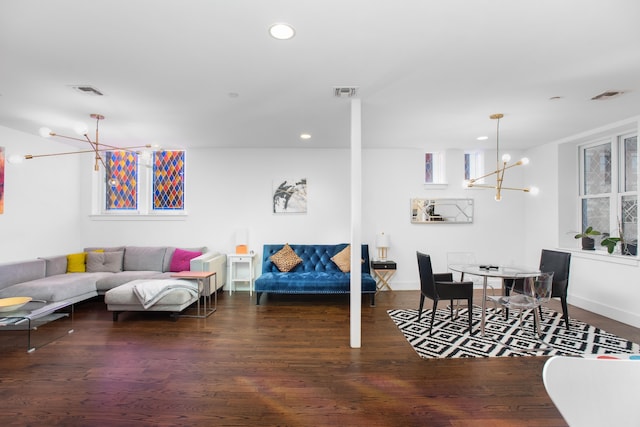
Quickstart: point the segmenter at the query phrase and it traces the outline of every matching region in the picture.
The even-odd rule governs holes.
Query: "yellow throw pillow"
[[[283,248],[270,257],[271,260],[277,267],[281,272],[288,272],[294,268],[303,261],[287,243]]]
[[[338,267],[342,272],[350,272],[350,255],[351,257],[350,249],[350,245],[347,245],[345,248],[331,258],[331,259]]]
[[[86,272],[86,258],[87,254],[84,252],[80,253],[72,254],[67,255],[67,273],[71,273]]]

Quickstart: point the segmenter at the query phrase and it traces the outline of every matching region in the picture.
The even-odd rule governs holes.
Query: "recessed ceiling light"
[[[279,40],[287,40],[293,38],[295,35],[295,29],[291,25],[283,23],[277,23],[269,26],[269,32],[271,36]]]
[[[300,133],[300,139],[304,140],[308,140],[311,139],[311,134],[306,133],[302,133],[301,135]]]
[[[480,136],[476,138],[478,139],[476,140],[483,141],[488,139],[488,136]]]

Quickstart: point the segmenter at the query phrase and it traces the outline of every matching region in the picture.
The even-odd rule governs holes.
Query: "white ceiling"
[[[349,143],[349,100],[333,97],[334,86],[357,86],[362,103],[363,147],[414,147],[491,148],[495,146],[495,122],[488,119],[491,113],[505,113],[500,125],[501,147],[521,149],[569,136],[640,114],[640,0],[627,0],[183,0],[1,0],[0,5],[0,125],[35,134],[43,125],[67,135],[78,121],[85,121],[92,133],[95,125],[88,115],[97,112],[107,117],[100,125],[100,142],[116,145],[155,143],[165,147],[347,147]],[[276,22],[288,22],[296,28],[296,37],[287,42],[269,37],[267,27]],[[85,95],[72,89],[73,85],[91,85],[105,94],[101,97]],[[625,91],[624,95],[605,101],[591,101],[591,97],[610,90]],[[300,142],[299,133],[312,133],[311,141]],[[481,134],[491,138],[482,143],[475,140]]]

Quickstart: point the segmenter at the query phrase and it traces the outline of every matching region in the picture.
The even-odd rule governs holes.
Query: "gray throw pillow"
[[[123,256],[124,252],[87,252],[86,272],[112,272],[114,273],[122,271],[123,261]]]
[[[127,246],[125,250],[124,263],[123,267],[125,271],[152,271],[163,272],[163,265],[166,249],[166,247],[153,247]]]

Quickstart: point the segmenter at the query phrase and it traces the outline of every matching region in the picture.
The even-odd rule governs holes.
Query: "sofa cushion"
[[[270,258],[271,260],[277,267],[281,272],[289,272],[299,264],[303,261],[293,250],[288,244],[285,244],[283,248],[274,254]]]
[[[46,257],[40,258],[45,261],[46,265],[46,276],[52,276],[60,274],[65,274],[67,271],[67,256],[63,255],[51,257]]]
[[[124,257],[123,270],[130,271],[153,271],[162,272],[166,247],[146,247],[128,246],[125,248]]]
[[[290,294],[321,294],[348,293],[350,290],[350,283],[351,273],[345,273],[341,272],[337,270],[326,272],[293,272],[283,273],[279,272],[271,273],[263,273],[255,282],[255,290],[258,292],[264,292]],[[363,293],[376,293],[376,282],[370,274],[366,273],[361,275],[361,289]]]
[[[0,264],[0,289],[16,284],[37,279],[44,278],[46,273],[46,262],[42,259],[32,260]],[[17,295],[21,297],[26,295]]]
[[[67,273],[78,273],[86,271],[86,258],[87,252],[82,252],[80,253],[76,253],[67,255]]]
[[[136,295],[133,288],[138,284],[148,280],[133,280],[106,292],[104,298],[106,305],[114,305],[118,306],[129,305],[131,309],[138,308],[142,308],[140,301]],[[164,296],[156,302],[156,305],[180,305],[193,302],[196,300],[191,293],[184,289],[174,289],[173,291]]]
[[[89,297],[97,295],[96,288],[96,280],[102,275],[111,273],[73,273],[46,277],[39,279],[16,284],[0,291],[0,297],[30,296],[35,299],[43,300],[51,302],[70,300],[82,295]]]
[[[87,254],[86,271],[89,272],[110,272],[114,273],[122,271],[124,252],[90,252]]]
[[[144,279],[153,279],[170,278],[170,273],[165,273],[154,271],[123,271],[115,273],[103,273],[105,275],[96,281],[96,288],[99,293],[103,293],[109,290],[122,285],[133,280]]]
[[[202,255],[202,251],[190,251],[176,248],[173,253],[171,260],[170,267],[169,271],[173,272],[188,271],[190,270],[190,260],[199,256]]]

